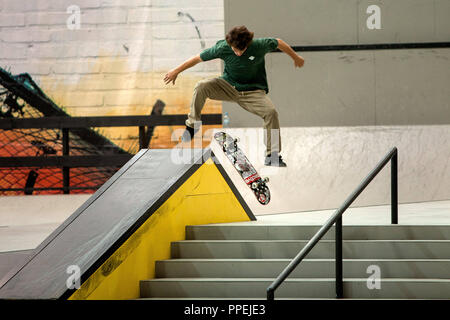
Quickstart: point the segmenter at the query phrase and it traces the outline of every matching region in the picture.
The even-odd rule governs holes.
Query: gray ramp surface
[[[171,149],[149,150],[144,149],[138,153],[80,207],[60,226],[38,246],[29,259],[6,274],[0,281],[0,299],[52,299],[67,298],[73,292],[67,288],[66,281],[74,273],[68,273],[67,268],[73,264],[80,268],[82,281],[95,271],[117,247],[155,211],[185,179],[201,165],[205,149],[194,149],[189,163],[176,163],[171,160]]]

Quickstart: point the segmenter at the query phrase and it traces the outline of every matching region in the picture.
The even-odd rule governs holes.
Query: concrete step
[[[305,246],[308,241],[304,240],[191,240],[172,242],[171,247],[172,258],[177,258],[190,259],[195,258],[218,259],[286,259],[293,258]],[[450,240],[345,240],[343,243],[343,259],[450,259]],[[335,245],[333,240],[321,240],[309,253],[307,258],[312,259],[319,259],[334,258],[335,254],[334,247]]]
[[[280,226],[272,225],[261,225],[249,223],[245,225],[210,225],[190,226],[186,227],[186,240],[309,240],[319,230],[321,226],[295,225]],[[375,240],[414,240],[446,240],[450,239],[450,226],[446,225],[400,225],[348,226],[344,225],[343,230],[343,238],[350,240],[366,240],[370,239]],[[323,239],[334,239],[334,226],[326,234]]]
[[[276,278],[289,263],[291,259],[174,259],[156,261],[156,278],[269,278]],[[368,267],[374,265],[380,268],[382,278],[429,278],[450,279],[450,259],[444,260],[422,260],[400,259],[345,259],[343,264],[344,277],[353,278],[368,278],[373,272],[368,273]],[[335,276],[335,259],[304,259],[298,267],[291,273],[290,277],[299,278],[331,278]]]
[[[165,279],[158,279],[144,280],[140,282],[140,288],[141,298],[187,298],[205,297],[218,298],[262,298],[266,296],[266,289],[274,279],[260,278],[182,278],[167,278]],[[380,289],[368,289],[367,278],[344,278],[344,297],[349,298],[374,298],[397,299],[450,299],[450,279],[382,279]],[[275,297],[284,298],[335,298],[335,278],[313,278],[307,279],[289,278],[275,291]]]

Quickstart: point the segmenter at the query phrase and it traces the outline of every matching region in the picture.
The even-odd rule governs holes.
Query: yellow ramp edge
[[[70,296],[68,300],[110,300],[135,299],[140,297],[140,280],[155,278],[155,262],[159,260],[170,259],[170,242],[185,240],[185,227],[189,225],[249,221],[249,216],[212,160],[208,159],[205,163],[200,166],[143,224],[82,284],[80,288]]]

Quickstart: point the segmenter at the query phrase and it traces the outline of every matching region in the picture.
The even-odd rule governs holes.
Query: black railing
[[[134,116],[108,116],[86,117],[69,117],[57,116],[37,118],[10,118],[0,119],[0,129],[8,130],[15,129],[62,129],[63,137],[63,146],[68,150],[69,128],[76,132],[76,129],[94,127],[126,127],[135,126],[139,127],[139,145],[141,149],[146,147],[145,142],[148,140],[146,136],[146,127],[165,126],[184,126],[187,115],[158,115],[144,116],[136,115]],[[203,114],[201,120],[203,125],[222,124],[222,114]]]
[[[395,146],[361,183],[358,187],[335,212],[328,220],[297,255],[281,273],[277,278],[267,289],[267,300],[274,300],[275,291],[289,275],[328,231],[335,223],[335,244],[336,298],[342,298],[344,294],[343,289],[343,268],[342,245],[342,215],[367,186],[384,167],[391,160],[391,224],[398,224],[398,165],[398,152]]]
[[[93,127],[139,127],[139,149],[147,148],[149,143],[149,136],[153,127],[160,126],[184,126],[187,115],[157,115],[143,116],[138,115],[134,116],[115,116],[81,117],[54,116],[38,118],[6,118],[0,119],[0,130],[29,129],[62,129],[62,156],[44,156],[0,157],[0,168],[7,167],[57,167],[62,168],[63,184],[62,188],[33,188],[25,187],[21,190],[28,193],[34,190],[62,190],[67,194],[70,190],[93,189],[97,187],[70,187],[70,168],[79,167],[96,167],[123,166],[133,155],[119,148],[104,137],[85,129]],[[69,131],[84,138],[89,135],[89,143],[96,143],[101,154],[87,155],[70,155],[69,144]],[[222,114],[203,114],[201,120],[203,125],[218,125],[222,123]],[[1,191],[17,191],[17,188],[6,189],[4,187]]]
[[[318,45],[296,46],[292,46],[293,50],[299,52],[307,52],[338,51],[350,51],[373,50],[387,50],[410,49],[429,49],[450,48],[450,42],[423,42],[421,43],[387,43],[365,44],[358,44],[336,45]],[[276,48],[275,52],[280,52],[282,51]]]

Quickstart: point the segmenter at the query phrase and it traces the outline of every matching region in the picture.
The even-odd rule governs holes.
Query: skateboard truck
[[[238,138],[236,138],[232,141],[234,141],[234,144],[237,149],[237,143],[241,140]]]
[[[251,185],[252,189],[258,189],[258,188],[263,186],[264,185],[269,182],[269,178],[268,177],[264,177],[266,178],[260,179],[259,180],[252,183]]]
[[[227,152],[227,148],[228,150],[230,146],[231,145],[229,141],[225,141],[222,148],[224,152]],[[238,149],[237,142],[239,141],[238,139],[234,139],[233,142],[233,146],[234,150],[237,150]]]

